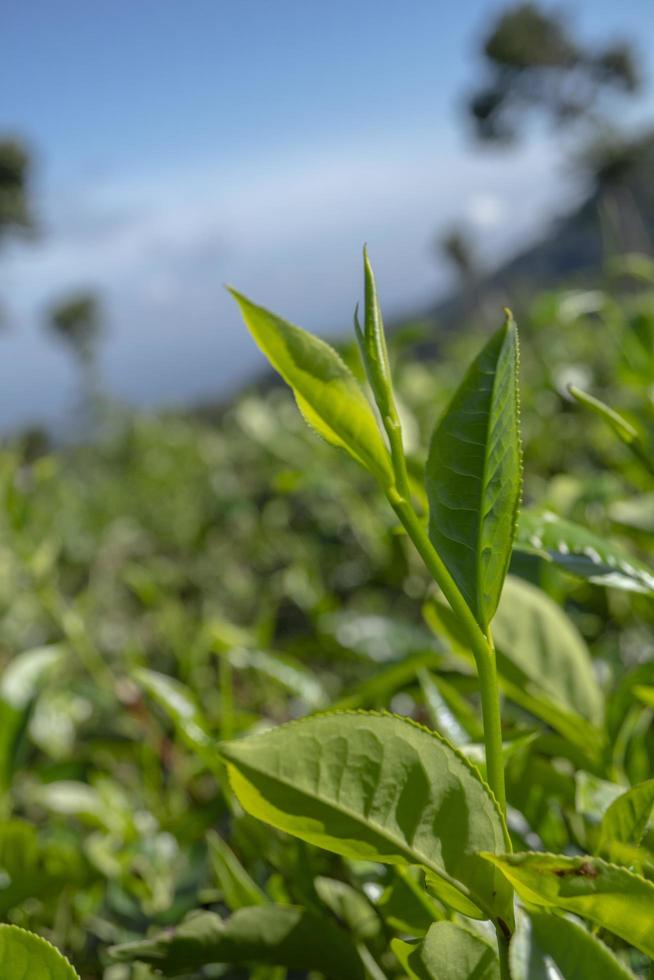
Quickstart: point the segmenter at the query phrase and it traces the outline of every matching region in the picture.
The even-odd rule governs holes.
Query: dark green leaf
[[[518,397],[518,345],[515,325],[509,314],[503,326],[490,340],[473,363],[433,434],[426,469],[426,485],[430,509],[429,526],[431,539],[483,630],[492,619],[498,604],[511,553],[520,494],[521,472]]]
[[[196,912],[178,927],[155,938],[114,947],[111,952],[114,958],[123,962],[141,961],[149,964],[168,977],[189,973],[209,964],[220,963],[238,964],[251,963],[278,965],[300,970],[314,968],[334,980],[364,980],[363,967],[354,946],[343,932],[327,919],[300,908],[291,906],[263,905],[239,910],[226,920],[211,912]]]

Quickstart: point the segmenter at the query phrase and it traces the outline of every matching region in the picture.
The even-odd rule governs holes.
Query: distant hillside
[[[651,254],[654,250],[654,132],[630,144],[596,151],[597,159],[589,161],[595,175],[595,188],[582,205],[569,215],[557,221],[542,240],[521,252],[490,274],[465,289],[461,288],[428,311],[427,317],[445,328],[452,327],[470,312],[473,304],[477,312],[504,305],[519,308],[523,297],[532,294],[536,287],[541,290],[565,284],[591,284],[596,281],[607,258],[612,255],[635,251]],[[471,303],[470,291],[475,297]]]

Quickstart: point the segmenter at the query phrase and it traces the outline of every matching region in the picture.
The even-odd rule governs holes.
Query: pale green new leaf
[[[515,546],[517,550],[535,554],[558,565],[567,572],[596,584],[654,596],[654,571],[643,562],[633,557],[621,546],[605,539],[570,521],[561,518],[549,511],[538,512],[522,511],[520,518]]]
[[[219,751],[228,764],[232,787],[243,807],[253,815],[297,837],[351,858],[423,866],[438,883],[438,897],[472,916],[511,916],[510,896],[477,853],[482,850],[504,851],[507,834],[496,802],[475,768],[441,737],[404,718],[369,712],[335,712],[297,721],[239,741],[223,743]]]
[[[510,944],[510,966],[512,980],[552,980],[555,976],[577,980],[634,980],[633,974],[615,956],[607,946],[589,932],[580,924],[567,917],[548,912],[543,912],[533,909],[528,913],[522,910],[517,917],[516,929]]]
[[[493,625],[493,634],[496,647],[532,682],[535,691],[545,695],[564,710],[572,710],[595,725],[601,724],[603,712],[603,696],[593,670],[592,661],[583,637],[558,605],[540,589],[521,579],[509,575],[506,581],[502,598]]]
[[[613,860],[618,860],[619,849],[614,846],[619,844],[637,845],[641,842],[651,818],[654,805],[654,778],[636,785],[619,796],[610,804],[601,821],[597,851],[606,855]]]
[[[13,925],[0,924],[0,975],[3,980],[79,980],[79,976],[65,957],[56,948],[39,936]]]
[[[368,469],[387,487],[392,486],[393,478],[389,455],[370,406],[355,378],[332,347],[320,339],[253,303],[234,290],[230,290],[254,339],[271,363],[293,390],[299,407],[309,424],[329,442],[343,448]]]
[[[360,328],[356,310],[354,317],[354,325],[367,377],[384,424],[397,420],[397,412],[393,392],[391,374],[382,316],[374,277],[366,246],[364,248],[365,315],[363,332]]]
[[[153,939],[130,943],[115,947],[111,951],[114,958],[123,962],[141,961],[149,964],[166,976],[191,973],[209,964],[242,964],[251,963],[277,965],[299,970],[315,969],[333,980],[363,980],[364,972],[358,953],[347,935],[326,918],[294,906],[262,905],[241,909],[225,920],[213,912],[196,912],[176,928],[165,932]]]
[[[616,866],[596,857],[571,857],[560,855],[529,852],[511,855],[486,854],[487,859],[500,869],[525,903],[572,912],[617,935],[649,956],[654,958],[654,883],[624,868]]]
[[[511,553],[520,494],[521,478],[518,390],[518,346],[516,326],[509,314],[504,325],[489,341],[470,367],[462,383],[435,429],[431,442],[426,469],[426,486],[429,503],[429,532],[432,541],[484,632],[497,608]]]
[[[499,961],[496,951],[483,937],[449,921],[442,921],[432,925],[423,940],[416,944],[407,943],[397,939],[392,941],[391,946],[401,964],[407,972],[409,977],[420,980],[500,980]]]

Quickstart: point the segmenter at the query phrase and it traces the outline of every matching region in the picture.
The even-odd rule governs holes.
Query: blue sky
[[[39,321],[47,302],[77,287],[97,287],[105,303],[108,331],[101,364],[110,392],[141,406],[227,395],[262,363],[221,286],[227,280],[295,321],[327,335],[348,325],[360,290],[360,247],[368,240],[388,316],[423,307],[448,286],[448,271],[437,262],[431,244],[438,228],[462,219],[475,229],[490,259],[499,257],[542,228],[575,189],[561,184],[562,150],[550,133],[538,132],[514,154],[482,152],[468,139],[460,104],[477,76],[476,43],[498,3],[482,0],[463,2],[320,0],[56,0],[5,0],[1,39],[0,130],[20,133],[36,151],[34,190],[42,237],[36,244],[13,246],[2,255],[2,297],[13,322],[1,339],[6,357],[0,359],[0,427],[46,418],[61,422],[74,396],[75,374],[65,355],[44,333]],[[635,37],[647,72],[651,70],[654,6],[650,0],[581,0],[562,4],[587,38]],[[646,116],[654,106],[649,89],[633,115]]]

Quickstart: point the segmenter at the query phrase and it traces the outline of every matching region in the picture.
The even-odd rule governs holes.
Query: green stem
[[[503,814],[506,810],[501,724],[495,653],[492,640],[484,635],[452,577],[429,539],[425,530],[408,500],[390,493],[389,500],[433,578],[439,586],[453,611],[464,629],[477,666],[481,693],[485,748],[488,782],[496,797]]]
[[[398,418],[387,416],[384,420],[384,426],[388,437],[396,483],[401,497],[410,503],[411,495],[403,445],[401,425]]]
[[[500,980],[511,980],[509,957],[509,938],[505,932],[497,925],[496,930],[498,949],[500,972]]]

